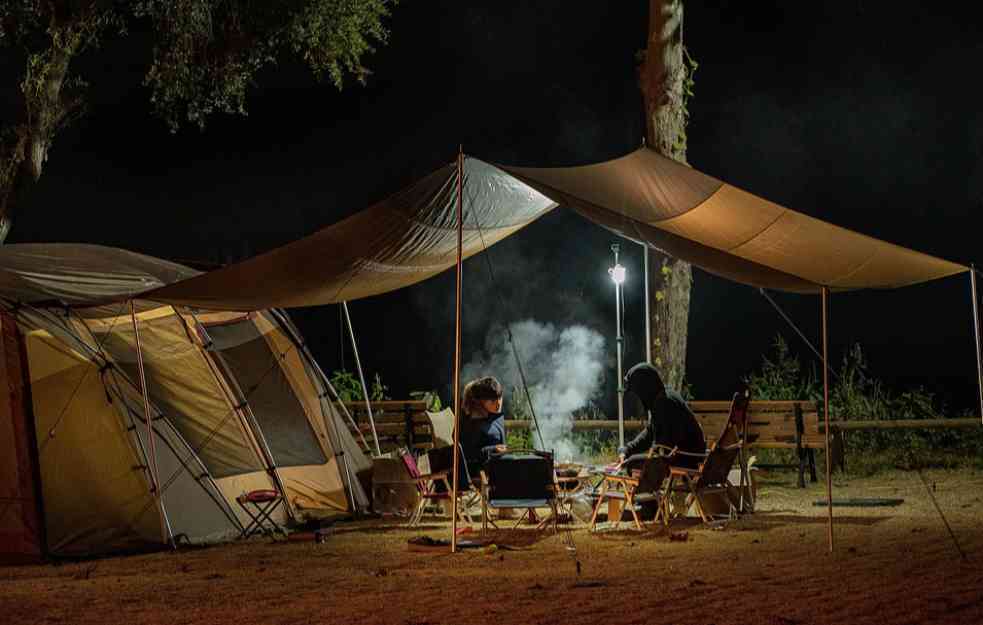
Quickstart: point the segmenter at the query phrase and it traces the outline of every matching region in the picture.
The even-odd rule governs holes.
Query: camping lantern
[[[608,269],[609,274],[613,282],[619,287],[623,284],[626,278],[626,268],[620,264],[616,264],[615,266]]]

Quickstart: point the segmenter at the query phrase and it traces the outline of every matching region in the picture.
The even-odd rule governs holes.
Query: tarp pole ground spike
[[[169,524],[165,516],[163,500],[159,485],[159,478],[155,439],[151,409],[147,386],[143,357],[138,324],[135,311],[134,300],[129,300],[130,313],[133,327],[139,375],[147,428],[148,445],[150,453],[149,463],[153,495],[156,501],[160,517],[162,542],[174,546],[173,538],[169,529]]]
[[[979,394],[981,423],[983,421],[983,360],[981,360],[980,328],[978,308],[978,298],[975,265],[971,264],[970,277],[971,286],[972,306],[977,367],[977,383]]]
[[[459,146],[457,161],[457,244],[455,310],[455,347],[453,385],[454,418],[453,441],[452,494],[451,502],[452,518],[451,554],[457,551],[457,525],[458,507],[460,446],[460,426],[461,414],[460,379],[462,332],[462,308],[463,218],[463,146]]]
[[[348,307],[347,301],[343,301],[341,304],[353,350],[353,354],[362,389],[368,417],[374,441],[376,456],[382,456],[370,400],[370,396],[368,388],[366,384],[361,363]]]
[[[827,530],[828,538],[828,548],[830,553],[834,551],[832,494],[831,472],[830,447],[829,384],[828,347],[828,309],[829,289],[826,285],[821,290],[822,330],[823,372],[824,400],[824,420],[825,424],[824,433],[826,481],[826,487],[828,518]]]

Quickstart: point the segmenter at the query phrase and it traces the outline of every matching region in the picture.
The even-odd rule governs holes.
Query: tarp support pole
[[[621,313],[621,290],[622,286],[619,282],[614,281],[616,300],[616,350],[617,372],[617,400],[618,418],[619,448],[625,446],[624,425],[624,386],[622,366],[623,344]],[[611,245],[611,249],[614,255],[614,267],[619,267],[619,244],[616,243]]]
[[[156,454],[156,447],[153,429],[153,422],[146,380],[139,330],[133,300],[131,299],[129,304],[134,334],[138,368],[147,427],[147,436],[149,451],[148,467],[150,475],[152,493],[156,503],[160,517],[162,543],[173,545],[169,524],[165,514],[159,484],[159,478]]]
[[[788,324],[797,334],[815,355],[822,361],[823,356],[806,336],[805,334],[794,322],[768,293],[764,289],[759,287],[758,291],[771,305],[776,311]],[[839,377],[835,371],[829,370],[835,379]]]
[[[457,164],[457,211],[458,215],[457,234],[456,282],[455,307],[455,346],[453,388],[454,416],[453,443],[452,494],[451,504],[452,512],[451,554],[457,551],[457,525],[458,511],[460,435],[461,404],[460,389],[460,379],[462,336],[462,293],[463,231],[463,145],[459,149]]]
[[[830,457],[830,425],[829,402],[829,377],[828,354],[828,310],[829,288],[824,285],[821,289],[822,330],[823,372],[824,400],[824,420],[825,424],[824,433],[826,480],[826,487],[828,518],[827,532],[829,553],[832,553],[834,548],[831,470],[832,463]]]
[[[652,349],[651,326],[650,309],[649,258],[649,248],[647,244],[643,243],[644,302],[645,334],[646,349],[645,354],[647,363],[652,365]]]
[[[382,456],[371,406],[369,390],[366,384],[360,360],[359,354],[346,300],[341,303],[352,346],[355,361],[362,388],[368,417],[374,441],[376,456]]]
[[[978,308],[978,298],[975,265],[971,265],[970,275],[973,317],[974,325],[974,333],[976,350],[977,368],[977,377],[979,396],[981,421],[983,421],[983,360],[981,360],[980,328]]]

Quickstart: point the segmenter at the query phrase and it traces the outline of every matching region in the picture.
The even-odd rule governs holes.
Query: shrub
[[[847,450],[861,452],[849,455],[847,469],[852,473],[868,474],[887,468],[913,469],[927,467],[982,466],[979,450],[983,447],[983,428],[961,429],[931,428],[915,428],[849,430],[844,433]],[[856,343],[843,358],[839,370],[831,374],[830,413],[832,418],[839,421],[862,420],[943,419],[947,408],[930,392],[920,387],[899,393],[893,392],[871,374],[861,346]],[[773,346],[774,355],[764,355],[761,369],[744,378],[754,399],[765,400],[813,399],[822,411],[822,389],[815,371],[806,376],[796,356],[792,354],[782,337],[778,335]],[[758,450],[759,462],[794,462],[794,451],[778,450]]]
[[[330,374],[330,382],[337,392],[341,400],[345,402],[364,401],[364,395],[360,380],[356,375],[345,370],[336,370]],[[376,373],[372,381],[370,392],[370,401],[379,401],[390,399],[387,386],[382,383],[380,374]]]
[[[426,410],[433,412],[438,412],[442,410],[443,404],[437,390],[432,390],[430,391],[411,391],[409,394],[410,398],[416,400],[421,400],[426,402]]]

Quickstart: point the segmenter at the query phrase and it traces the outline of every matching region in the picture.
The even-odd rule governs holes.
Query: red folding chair
[[[239,538],[244,539],[259,533],[266,534],[276,541],[276,532],[281,532],[285,538],[288,532],[271,517],[277,507],[281,505],[284,500],[281,494],[275,490],[255,490],[236,496],[236,502],[250,518],[251,522],[241,531]]]
[[[427,506],[437,501],[449,501],[451,497],[451,469],[444,469],[444,465],[453,466],[451,453],[447,453],[452,447],[435,449],[428,453],[431,463],[437,470],[427,474],[421,474],[416,463],[414,456],[407,451],[402,452],[401,457],[412,481],[416,483],[419,492],[420,500],[409,521],[410,526],[417,526],[421,521]],[[466,467],[466,462],[461,461],[462,472],[459,476],[458,509],[458,518],[466,517],[469,524],[473,522],[469,512],[474,496],[472,488]]]

